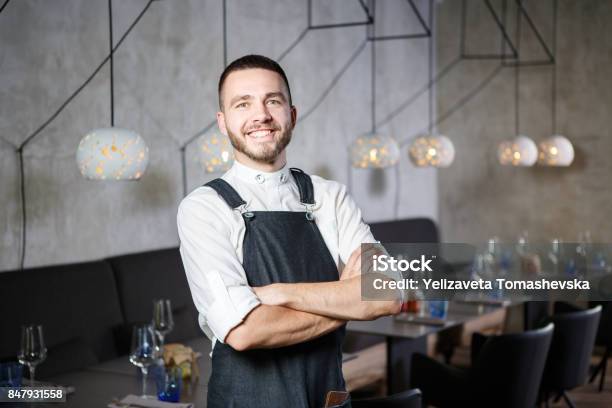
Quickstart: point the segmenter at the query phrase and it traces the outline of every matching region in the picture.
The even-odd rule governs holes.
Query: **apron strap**
[[[246,204],[246,203],[232,186],[224,180],[220,178],[217,178],[205,184],[207,186],[213,188],[230,207],[234,209]]]
[[[299,190],[301,203],[306,204],[315,204],[314,195],[313,185],[310,176],[302,171],[301,169],[295,168],[290,168],[292,174],[297,184]]]

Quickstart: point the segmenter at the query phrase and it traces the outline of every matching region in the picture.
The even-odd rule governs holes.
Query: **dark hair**
[[[230,63],[223,71],[219,79],[218,90],[219,103],[220,109],[223,109],[222,102],[221,93],[223,85],[228,75],[232,72],[247,69],[254,69],[256,68],[269,70],[278,73],[282,78],[287,88],[289,100],[289,104],[292,105],[291,93],[287,77],[281,66],[275,61],[267,57],[260,55],[255,55],[251,54],[239,58]]]

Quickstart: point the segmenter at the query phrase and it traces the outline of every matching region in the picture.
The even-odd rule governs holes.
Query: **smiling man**
[[[286,75],[276,62],[263,56],[249,55],[230,63],[220,77],[218,124],[220,131],[229,137],[234,148],[235,164],[226,174],[191,192],[180,204],[177,220],[182,258],[202,329],[213,342],[212,371],[208,389],[208,407],[303,407],[322,408],[328,391],[345,391],[341,349],[346,321],[352,319],[370,319],[399,312],[400,301],[361,301],[361,244],[375,242],[357,207],[342,185],[288,167],[285,149],[291,139],[297,116]],[[341,406],[350,407],[348,399]]]

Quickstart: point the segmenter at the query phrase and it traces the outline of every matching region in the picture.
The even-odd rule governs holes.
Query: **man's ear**
[[[292,129],[294,128],[297,122],[297,111],[296,107],[292,105],[291,108],[291,113]]]
[[[226,127],[224,113],[220,111],[219,110],[216,115],[218,127],[220,131],[223,135],[228,136],[227,129]]]

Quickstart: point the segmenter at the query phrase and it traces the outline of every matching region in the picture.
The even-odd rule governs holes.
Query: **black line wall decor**
[[[366,27],[366,37],[339,70],[324,87],[312,106],[301,116],[300,121],[307,119],[321,104],[363,51],[368,41],[374,42],[379,41],[432,37],[433,24],[427,25],[413,0],[407,0],[423,29],[422,33],[377,37],[372,29],[375,18],[373,7],[368,7],[363,0],[357,0],[366,17],[364,21],[324,25],[315,25],[312,21],[312,0],[307,0],[307,25],[279,56],[276,60],[281,61],[295,49],[306,37],[311,30],[321,30],[361,25]],[[27,209],[25,185],[24,152],[31,141],[39,137],[42,133],[95,77],[108,61],[111,68],[111,84],[113,80],[113,55],[140,21],[155,0],[149,0],[114,46],[111,45],[109,54],[99,63],[93,71],[67,98],[58,108],[17,146],[1,137],[1,141],[15,150],[18,159],[19,171],[19,192],[21,200],[21,244],[19,261],[20,269],[24,268],[26,256],[27,230]],[[446,66],[434,77],[430,77],[427,85],[408,98],[383,118],[377,122],[372,110],[372,129],[390,122],[415,101],[420,96],[427,91],[459,65],[461,56]],[[187,193],[186,148],[194,141],[215,126],[216,121],[211,121],[201,130],[187,139],[179,148],[182,167],[183,193]],[[458,104],[436,120],[437,125],[470,100],[491,81],[498,71],[488,77],[472,92],[465,97]],[[227,8],[227,0],[223,0],[222,6],[223,36],[223,59],[226,66],[228,57]],[[111,90],[111,124],[114,124],[114,92]],[[375,81],[376,62],[373,54],[371,80]],[[0,14],[4,11],[10,0],[5,0],[0,9]],[[519,3],[522,16],[528,13]],[[530,19],[529,24],[537,31],[533,23]],[[112,6],[109,1],[109,11],[112,12]],[[434,11],[430,3],[430,15]],[[110,40],[112,44],[112,28],[111,26]],[[538,32],[537,37],[542,39]]]

